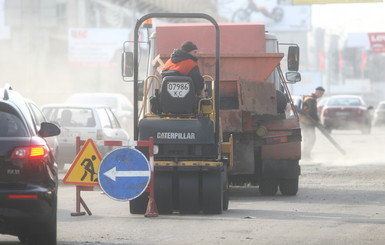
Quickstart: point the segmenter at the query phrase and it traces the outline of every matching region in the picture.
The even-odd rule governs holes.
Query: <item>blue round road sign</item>
[[[98,173],[99,183],[103,191],[110,197],[117,200],[124,201],[130,200],[135,198],[142,194],[148,186],[150,180],[151,172],[150,166],[145,156],[139,151],[135,149],[125,148],[119,148],[107,154],[102,160],[100,164]]]

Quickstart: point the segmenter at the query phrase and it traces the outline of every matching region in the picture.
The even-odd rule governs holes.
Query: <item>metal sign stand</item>
[[[149,199],[147,208],[146,212],[144,216],[147,217],[158,217],[158,212],[154,196],[154,154],[153,141],[153,137],[149,137],[149,141],[123,142],[125,141],[104,141],[104,146],[143,146],[149,148],[149,161],[151,169],[151,174],[150,181],[148,189],[149,189]],[[83,216],[87,213],[91,217],[92,213],[84,201],[81,196],[81,191],[93,191],[95,190],[93,186],[82,186],[76,185],[76,211],[71,213],[71,216]],[[86,140],[81,140],[78,135],[76,138],[76,154],[80,153],[81,146],[85,144]],[[81,204],[86,211],[87,212],[81,212]]]
[[[153,141],[153,137],[150,137],[149,142],[149,146],[148,144],[149,150],[149,161],[151,168],[151,176],[149,186],[150,193],[149,194],[149,199],[146,212],[144,216],[147,217],[156,217],[158,216],[158,212],[154,196],[154,160]]]
[[[92,214],[92,213],[84,201],[81,196],[81,191],[94,191],[94,187],[90,186],[82,186],[76,185],[76,211],[71,213],[71,216],[83,216],[87,213],[90,217]],[[81,146],[85,144],[86,141],[85,140],[81,140],[79,136],[77,136],[76,139],[76,154],[78,154],[80,152]],[[87,212],[81,212],[80,210],[81,206],[80,206],[81,204],[86,211]]]

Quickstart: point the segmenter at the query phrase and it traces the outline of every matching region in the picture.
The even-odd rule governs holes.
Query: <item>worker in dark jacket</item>
[[[314,146],[316,138],[315,129],[315,123],[319,122],[317,107],[317,99],[323,96],[325,89],[322,87],[316,87],[315,92],[304,97],[302,104],[302,108],[300,112],[300,118],[301,128],[303,135],[302,160],[311,160],[311,152]]]
[[[197,63],[198,57],[197,59],[198,49],[196,45],[190,41],[186,41],[181,45],[180,49],[175,49],[171,55],[170,59],[166,62],[163,68],[161,73],[162,77],[169,76],[189,76],[192,78],[195,88],[196,94],[200,95],[202,90],[204,86],[204,80],[200,73],[199,68]]]

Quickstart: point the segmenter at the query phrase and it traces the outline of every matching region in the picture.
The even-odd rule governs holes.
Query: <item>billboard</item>
[[[385,32],[378,32],[374,33],[349,33],[347,39],[347,47],[350,48],[365,48],[370,50],[374,53],[385,53]]]
[[[368,37],[370,42],[370,47],[371,45],[372,52],[377,53],[385,53],[385,33],[368,33]]]
[[[286,32],[309,31],[311,30],[311,7],[306,5],[298,6],[292,6],[292,0],[218,0],[218,8],[219,14],[230,22],[257,22],[264,23],[267,31],[274,32]]]
[[[68,32],[68,36],[69,60],[71,64],[80,67],[114,67],[118,66],[122,49],[123,42],[129,38],[129,30],[125,29],[81,28],[71,28]]]

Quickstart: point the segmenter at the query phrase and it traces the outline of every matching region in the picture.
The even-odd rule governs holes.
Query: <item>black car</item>
[[[47,122],[43,122],[39,125],[36,125],[31,109],[27,104],[26,100],[17,92],[6,86],[4,89],[0,87],[0,234],[6,234],[18,236],[19,240],[28,244],[51,245],[56,244],[57,189],[58,185],[57,165],[55,159],[45,138],[60,134],[60,129],[54,124]]]

